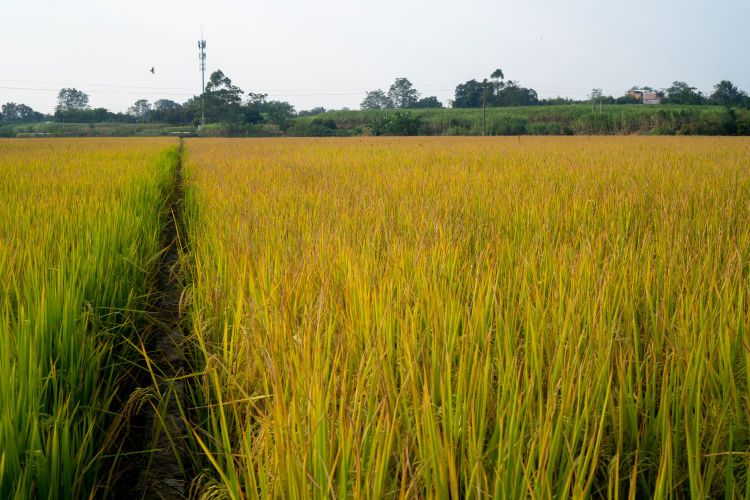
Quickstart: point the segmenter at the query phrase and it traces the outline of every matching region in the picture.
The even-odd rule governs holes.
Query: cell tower
[[[203,100],[203,95],[205,92],[205,81],[206,59],[206,41],[202,38],[198,41],[199,55],[199,59],[201,75],[201,124],[205,125],[204,109]]]

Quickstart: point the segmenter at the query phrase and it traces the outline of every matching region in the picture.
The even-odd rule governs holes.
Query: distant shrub
[[[527,120],[523,118],[513,117],[503,117],[502,119],[494,121],[493,123],[489,124],[487,129],[488,135],[523,135],[527,133]]]
[[[336,122],[331,118],[316,118],[309,121],[297,121],[290,131],[290,135],[296,136],[319,137],[334,136],[338,135]]]
[[[546,123],[529,123],[526,128],[526,132],[531,135],[565,135],[567,128],[563,127],[561,123],[555,122],[550,122]],[[569,131],[572,133],[572,130]]]
[[[737,120],[737,127],[736,131],[737,135],[743,135],[745,136],[750,135],[750,116],[745,115]]]
[[[410,112],[396,112],[385,114],[374,117],[368,124],[373,135],[408,136],[418,135],[422,125],[422,118]]]

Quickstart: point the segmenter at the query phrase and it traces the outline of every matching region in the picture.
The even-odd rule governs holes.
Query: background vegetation
[[[676,81],[666,89],[656,90],[647,85],[634,86],[621,97],[605,96],[601,89],[592,89],[589,100],[576,100],[562,97],[541,99],[534,89],[522,86],[518,80],[506,80],[502,70],[497,69],[487,78],[470,80],[457,86],[450,104],[453,110],[443,110],[443,104],[434,96],[423,96],[406,77],[397,78],[387,91],[380,89],[367,92],[361,104],[362,114],[346,110],[327,112],[322,106],[299,112],[288,102],[269,99],[267,94],[245,92],[219,69],[211,74],[204,93],[181,104],[165,98],[152,102],[140,98],[124,113],[113,113],[101,108],[90,108],[88,94],[73,88],[60,89],[54,115],[47,116],[21,104],[5,103],[0,114],[0,137],[35,136],[179,135],[222,136],[267,136],[432,135],[515,135],[640,134],[750,135],[750,97],[730,81],[719,81],[709,97],[684,82]],[[642,91],[658,96],[665,105],[642,105]]]

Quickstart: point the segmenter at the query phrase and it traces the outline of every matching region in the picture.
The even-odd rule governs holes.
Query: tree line
[[[24,104],[8,103],[1,107],[0,122],[11,123],[50,121],[76,123],[116,122],[135,123],[164,123],[178,125],[209,123],[218,123],[242,126],[246,125],[271,124],[283,129],[288,127],[293,117],[322,113],[326,109],[318,108],[305,112],[297,113],[293,105],[285,101],[269,100],[267,94],[245,92],[237,86],[220,69],[210,75],[203,94],[193,97],[182,103],[167,99],[159,99],[152,103],[145,99],[139,99],[124,113],[115,113],[103,108],[91,108],[89,96],[83,91],[73,88],[64,88],[59,91],[54,113],[50,115],[37,112]]]
[[[452,108],[504,107],[592,103],[601,104],[638,104],[642,101],[628,92],[618,97],[603,95],[601,89],[593,89],[588,99],[572,99],[563,97],[540,99],[537,92],[532,88],[522,86],[518,80],[506,80],[502,69],[497,69],[487,78],[469,80],[456,86],[453,99],[448,102]],[[697,105],[750,106],[750,97],[730,81],[722,80],[713,87],[713,94],[705,95],[686,82],[676,81],[668,88],[659,90],[647,85],[634,86],[629,89],[656,93],[663,103],[668,104]],[[361,109],[398,109],[439,108],[444,106],[435,96],[422,98],[420,93],[408,79],[403,77],[396,79],[387,92],[380,89],[367,92],[360,105]]]
[[[211,74],[202,95],[194,96],[182,103],[167,99],[161,99],[151,102],[140,98],[124,113],[115,113],[103,108],[91,108],[87,93],[74,88],[64,88],[59,91],[53,115],[37,112],[27,105],[8,102],[0,107],[0,123],[29,123],[47,121],[78,123],[114,122],[137,123],[149,122],[179,125],[193,125],[219,123],[238,128],[268,126],[285,132],[291,128],[293,117],[323,114],[326,110],[322,106],[297,113],[293,105],[284,101],[269,99],[267,94],[246,92],[234,84],[220,69]],[[469,80],[456,86],[453,97],[448,104],[454,108],[473,108],[550,105],[585,103],[600,104],[635,104],[641,101],[629,93],[619,97],[605,96],[600,89],[593,89],[588,99],[578,100],[563,97],[542,99],[534,89],[521,85],[519,81],[506,79],[502,70],[498,69],[485,78]],[[665,104],[702,105],[711,104],[732,107],[750,107],[750,97],[730,81],[723,80],[715,85],[710,95],[705,95],[686,82],[676,81],[668,88],[657,90],[648,85],[636,86],[632,88],[656,93]],[[366,92],[360,105],[360,109],[400,109],[443,108],[443,103],[435,96],[422,96],[408,78],[400,77],[386,91],[379,89]],[[328,121],[315,122],[316,133],[322,133],[333,126]],[[387,127],[389,122],[385,119],[383,127]]]

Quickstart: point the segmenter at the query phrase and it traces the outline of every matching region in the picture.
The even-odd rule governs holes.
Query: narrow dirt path
[[[182,291],[179,246],[184,244],[184,190],[182,170],[183,143],[181,139],[173,188],[167,200],[169,210],[161,236],[162,244],[165,249],[154,283],[156,290],[155,308],[152,312],[155,330],[148,335],[147,358],[143,360],[147,370],[132,395],[149,402],[138,406],[142,409],[130,419],[130,437],[133,459],[123,466],[126,470],[114,496],[121,498],[170,499],[187,498],[189,482],[186,478],[187,465],[183,446],[186,434],[186,429],[181,409],[186,389],[182,376],[189,372],[185,354],[185,337],[182,327],[182,310],[181,305]]]

